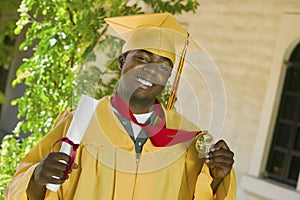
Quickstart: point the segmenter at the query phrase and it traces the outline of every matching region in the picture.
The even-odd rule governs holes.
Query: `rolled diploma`
[[[66,137],[70,139],[74,144],[79,144],[81,141],[83,137],[91,118],[94,113],[98,103],[98,100],[95,99],[85,95],[82,95],[69,128],[67,132]],[[63,141],[60,151],[69,155],[71,155],[72,147],[71,145]],[[46,187],[48,189],[55,192],[59,189],[60,185],[58,184],[47,184]]]

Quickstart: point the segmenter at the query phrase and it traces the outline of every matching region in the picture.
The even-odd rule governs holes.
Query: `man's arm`
[[[42,188],[38,188],[39,182],[35,183],[34,180],[38,170],[42,165],[41,164],[51,153],[49,153],[51,147],[59,137],[60,138],[64,136],[70,123],[72,119],[72,114],[67,111],[60,113],[55,122],[52,129],[21,161],[15,174],[13,178],[5,192],[5,197],[8,199],[14,199],[27,200],[27,194],[32,195],[36,193],[41,190],[41,193],[45,194],[44,189]],[[59,145],[56,145],[53,149],[53,151],[59,151]]]
[[[29,183],[26,191],[27,195],[27,198],[30,200],[40,199],[44,199],[46,190],[46,187],[45,186],[41,186],[36,183],[34,179],[34,176],[32,176]]]
[[[236,180],[234,170],[232,167],[231,171],[225,177],[219,180],[217,179],[213,179],[209,168],[207,164],[204,164],[202,168],[200,173],[198,174],[197,179],[196,186],[194,192],[194,200],[209,200],[207,199],[213,200],[211,199],[220,200],[235,200],[236,198]]]
[[[224,179],[213,179],[213,180],[210,186],[211,186],[212,190],[213,190],[213,194],[216,194],[216,192],[218,188],[218,187],[222,181]]]

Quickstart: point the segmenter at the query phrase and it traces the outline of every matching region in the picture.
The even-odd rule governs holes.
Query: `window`
[[[282,93],[280,105],[271,146],[265,176],[268,178],[296,187],[300,168],[300,42],[294,50],[291,55],[286,73],[284,85]]]

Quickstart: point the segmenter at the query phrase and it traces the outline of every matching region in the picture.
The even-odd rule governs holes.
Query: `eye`
[[[136,56],[139,61],[146,63],[148,63],[148,58],[147,58],[143,56]]]
[[[160,65],[158,66],[159,70],[170,72],[168,71],[170,71],[170,67],[164,65]]]

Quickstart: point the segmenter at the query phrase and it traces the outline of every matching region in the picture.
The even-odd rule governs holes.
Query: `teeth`
[[[137,81],[142,84],[149,87],[152,87],[154,85],[152,83],[146,80],[140,78],[136,78]]]

